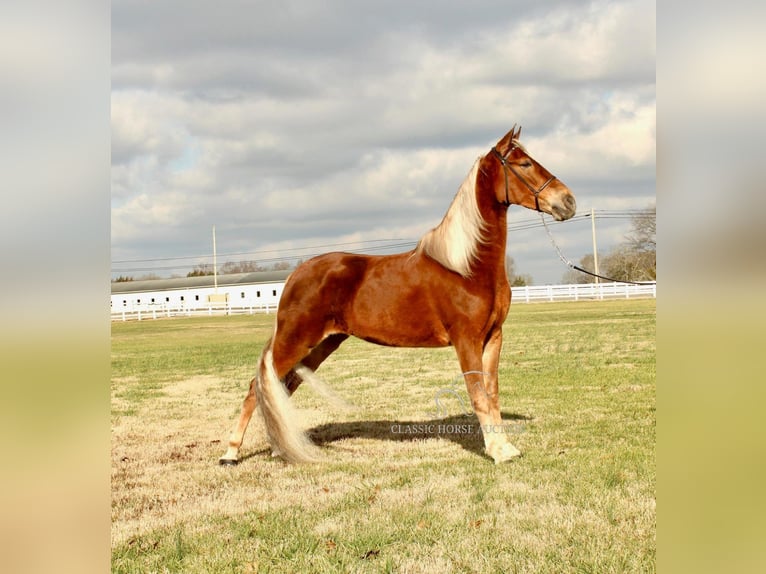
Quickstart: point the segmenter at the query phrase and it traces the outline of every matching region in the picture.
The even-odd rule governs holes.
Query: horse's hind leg
[[[320,324],[302,321],[278,319],[271,345],[265,350],[261,360],[261,370],[256,380],[255,391],[266,430],[273,452],[287,462],[313,462],[321,459],[321,453],[311,441],[298,423],[297,413],[293,410],[289,398],[290,391],[286,385],[291,385],[293,392],[301,380],[311,374],[310,370],[300,363],[304,359],[316,366],[339,345],[343,338],[332,338],[326,345],[322,345],[323,340],[327,339]],[[285,384],[289,374],[292,382]]]
[[[236,465],[238,462],[238,452],[243,440],[243,438],[256,406],[257,402],[255,392],[256,378],[253,378],[250,383],[249,390],[243,402],[239,418],[235,428],[230,436],[227,451],[219,460],[219,464],[224,465]]]
[[[301,360],[299,364],[304,366],[314,372],[321,364],[327,358],[348,338],[348,334],[338,333],[329,336],[311,350],[309,354]],[[293,393],[303,381],[301,375],[296,371],[297,365],[289,371],[284,380],[286,386],[289,394]]]
[[[219,465],[238,465],[238,452],[241,447],[245,433],[257,405],[257,398],[255,392],[255,386],[257,382],[257,376],[251,380],[248,392],[243,402],[237,423],[229,438],[228,447],[224,455],[219,458]],[[327,338],[314,348],[314,349],[300,362],[312,370],[314,370],[349,336],[338,333]],[[284,378],[289,395],[293,393],[302,382],[302,379],[293,367]],[[265,347],[272,345],[270,340]]]
[[[289,371],[283,380],[290,396],[302,383],[306,383],[312,390],[320,396],[330,405],[339,410],[347,410],[353,406],[339,395],[320,377],[316,377],[315,371],[329,355],[333,353],[349,336],[345,334],[338,333],[329,336],[318,345],[305,357]]]
[[[347,339],[349,335],[339,334],[330,335],[308,352],[303,359],[288,371],[284,378],[284,382],[290,396],[304,380],[296,370],[298,365],[302,365],[313,371],[317,369],[323,361]],[[257,404],[255,389],[257,382],[257,377],[251,380],[249,390],[242,404],[240,415],[234,430],[230,436],[227,451],[219,460],[220,465],[236,465],[238,461],[238,453],[243,441],[244,436]],[[268,342],[267,347],[272,343]]]

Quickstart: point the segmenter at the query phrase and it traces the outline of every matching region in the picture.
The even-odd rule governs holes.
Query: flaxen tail
[[[303,383],[328,402],[334,409],[348,412],[354,410],[355,406],[339,395],[324,381],[319,377],[310,369],[300,362],[295,368],[295,372],[301,379]]]
[[[287,389],[276,373],[273,359],[271,341],[269,341],[262,354],[257,373],[255,390],[259,407],[263,416],[268,438],[274,454],[291,463],[310,462],[316,462],[321,459],[320,452],[297,424],[298,417],[289,399]]]

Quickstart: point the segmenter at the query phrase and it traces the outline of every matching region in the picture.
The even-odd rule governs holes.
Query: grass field
[[[112,324],[112,571],[117,573],[322,572],[615,572],[653,572],[655,560],[655,300],[524,305],[511,305],[500,366],[501,405],[505,421],[524,457],[498,466],[485,456],[475,417],[463,411],[468,400],[453,349],[389,349],[350,339],[317,372],[355,408],[339,411],[306,387],[294,395],[308,431],[327,455],[327,462],[292,467],[270,456],[258,415],[253,418],[236,468],[217,466],[265,340],[271,333],[274,315],[173,319]]]

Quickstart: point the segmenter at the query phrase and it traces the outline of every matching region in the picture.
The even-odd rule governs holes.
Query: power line
[[[310,258],[323,253],[326,248],[356,245],[366,245],[366,247],[351,248],[344,251],[351,253],[366,253],[393,249],[402,250],[411,249],[418,243],[418,239],[390,238],[325,244],[321,244],[290,248],[224,253],[221,257],[246,256],[257,256],[265,254],[308,251],[302,254],[271,257],[258,257],[258,263],[264,264],[278,262],[297,261],[304,258]],[[654,218],[657,216],[644,209],[623,209],[621,210],[594,210],[595,219],[621,219]],[[113,265],[123,264],[197,260],[198,264],[206,261],[212,258],[212,254],[207,254],[121,260],[112,261]],[[182,269],[187,269],[191,266],[187,263],[174,265],[143,267],[129,267],[112,269],[112,273],[123,273],[157,271],[172,271]],[[538,219],[527,218],[508,224],[507,228],[509,233],[525,231],[543,227],[543,223]],[[554,221],[548,225],[556,225],[577,220],[591,220],[590,213],[576,215],[565,222]],[[386,242],[382,245],[368,245]]]
[[[368,253],[374,251],[379,251],[389,249],[408,249],[412,248],[417,244],[417,240],[413,240],[393,244],[378,246],[372,246],[364,248],[350,249],[345,251],[349,253]],[[182,265],[126,268],[118,269],[113,269],[111,273],[139,272],[152,271],[169,271],[189,268],[188,264]],[[306,258],[311,258],[324,252],[314,252],[305,254],[268,258],[259,258],[257,263],[262,264],[287,261],[297,261]],[[210,255],[196,257],[198,260],[213,257]],[[346,245],[364,242],[353,242],[351,243],[345,243],[339,245]],[[269,252],[278,252],[278,250],[272,250]],[[315,246],[318,248],[324,246]]]
[[[254,255],[265,253],[273,253],[311,249],[315,249],[348,245],[354,245],[390,241],[408,241],[405,239],[376,239],[374,240],[369,240],[338,243],[301,247],[278,249],[256,251],[223,253],[221,256],[231,256]],[[210,253],[201,255],[181,256],[174,257],[156,258],[141,259],[119,260],[113,261],[112,264],[131,263],[136,263],[156,261],[166,261],[188,259],[197,259],[203,257],[209,257]]]
[[[648,214],[643,210],[594,210],[595,219],[634,219],[638,218],[645,219],[654,219],[656,216],[652,214]],[[529,218],[509,223],[508,228],[508,232],[521,231],[545,227],[539,218]],[[575,216],[565,221],[555,221],[548,224],[549,226],[572,222],[578,220],[591,220],[591,213],[583,213]]]

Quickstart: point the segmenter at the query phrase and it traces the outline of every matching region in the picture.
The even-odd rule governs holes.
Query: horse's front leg
[[[497,364],[494,365],[494,383],[490,380],[485,382],[485,379],[493,376],[484,371],[483,352],[481,346],[471,342],[466,341],[455,343],[467,389],[472,405],[482,429],[486,452],[497,463],[504,461],[521,454],[510,442],[507,435],[502,432],[499,410],[497,406]],[[494,398],[495,408],[491,396],[487,389],[492,387],[493,383],[495,388]],[[499,358],[499,344],[496,353]]]
[[[502,421],[499,402],[499,360],[502,347],[502,327],[498,327],[490,336],[482,354],[482,361],[484,377],[485,389],[488,398],[491,426],[483,428],[484,435],[488,453],[497,463],[509,460],[520,455],[520,451],[512,444],[506,428]],[[489,441],[487,435],[491,435]]]

